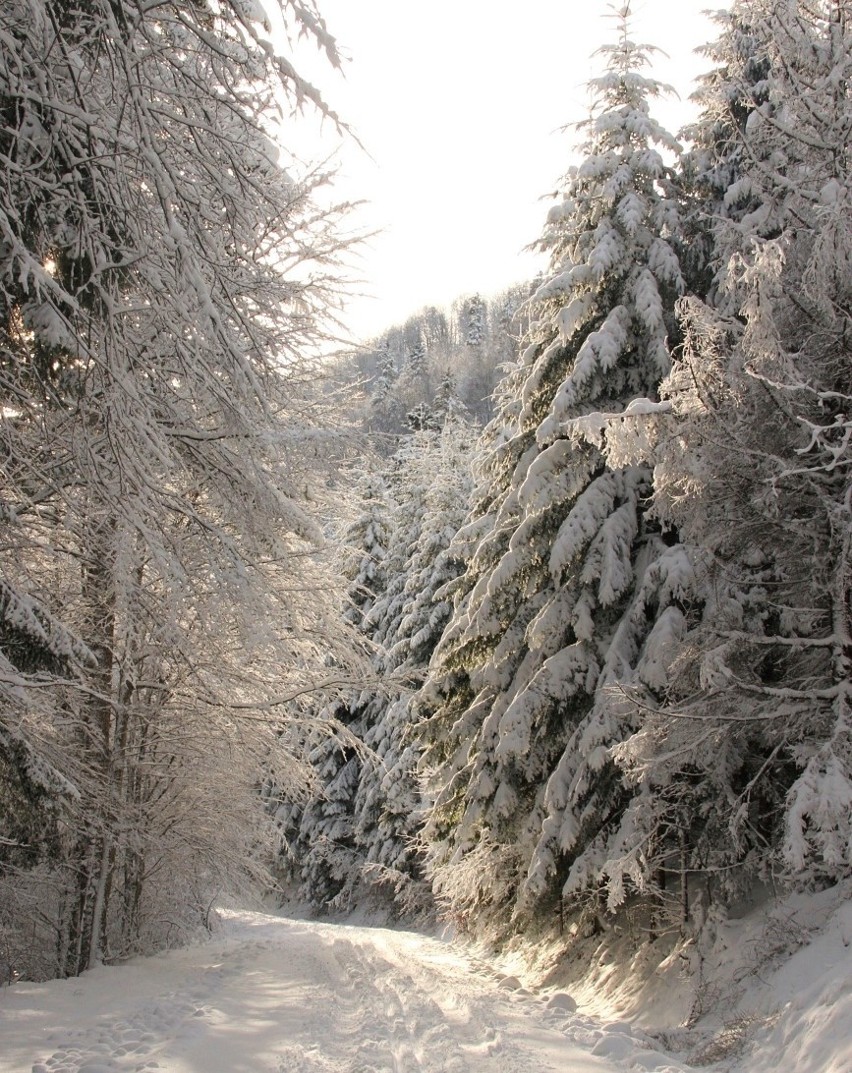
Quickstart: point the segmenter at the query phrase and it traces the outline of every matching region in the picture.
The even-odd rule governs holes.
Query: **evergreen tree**
[[[285,879],[296,881],[299,896],[318,909],[343,904],[369,890],[381,890],[403,910],[421,908],[426,895],[422,879],[422,863],[416,841],[421,821],[417,777],[418,746],[411,732],[410,701],[449,613],[449,604],[435,594],[462,567],[447,555],[447,547],[467,507],[472,430],[457,417],[448,419],[442,431],[419,431],[409,436],[392,460],[386,478],[370,477],[360,487],[370,491],[361,515],[348,530],[344,565],[350,584],[346,617],[359,631],[372,659],[372,682],[356,687],[317,715],[322,727],[333,721],[345,727],[346,735],[334,738],[321,731],[313,744],[311,759],[315,786],[308,798],[283,786],[268,788],[285,850],[280,870]]]
[[[393,385],[397,377],[396,362],[388,340],[383,340],[378,351],[378,361],[376,381],[373,392],[373,398],[375,405],[379,406],[385,403],[391,391]]]
[[[273,815],[281,846],[276,869],[279,877],[303,903],[323,912],[332,906],[345,908],[361,882],[363,857],[357,844],[353,816],[355,798],[366,755],[362,745],[366,730],[362,688],[355,682],[330,699],[309,700],[303,704],[297,721],[313,726],[305,745],[309,789],[271,773],[263,790],[267,810]],[[348,643],[361,653],[365,670],[374,661],[373,628],[367,623],[377,602],[383,598],[388,577],[386,560],[394,539],[392,521],[395,505],[383,474],[370,471],[352,483],[357,513],[345,530],[339,551],[340,569],[347,589],[341,615],[350,630]]]
[[[475,295],[465,302],[462,327],[466,346],[471,347],[479,347],[483,342],[486,331],[486,304],[480,295]]]
[[[659,430],[656,509],[706,554],[706,605],[680,645],[664,705],[623,748],[621,761],[660,808],[679,811],[690,838],[707,831],[695,866],[706,866],[725,895],[778,867],[797,880],[834,880],[850,869],[852,778],[849,699],[850,645],[850,352],[852,257],[850,222],[850,8],[848,2],[774,4],[756,0],[733,5],[732,24],[748,24],[750,47],[745,53],[731,36],[721,39],[725,70],[702,128],[711,130],[727,113],[726,129],[737,132],[735,171],[723,202],[735,206],[747,195],[747,212],[717,215],[713,234],[717,270],[709,304],[691,298],[681,309],[687,333],[684,363],[674,370],[664,389],[673,413]]]
[[[460,913],[476,910],[505,919],[508,910],[545,912],[561,894],[602,884],[629,798],[608,751],[634,729],[628,710],[611,700],[613,688],[643,672],[644,645],[679,590],[678,565],[647,518],[643,504],[651,489],[651,470],[644,464],[610,467],[578,426],[593,412],[644,406],[670,367],[667,333],[682,280],[673,243],[679,224],[668,173],[656,146],[677,152],[677,143],[650,116],[648,102],[665,88],[641,73],[650,51],[629,39],[626,8],[619,13],[619,40],[605,51],[609,69],[592,84],[598,101],[585,129],[584,162],[569,173],[563,203],[551,211],[541,244],[551,255],[551,273],[533,295],[530,342],[511,377],[502,412],[491,431],[490,487],[458,544],[479,540],[424,696],[427,709],[443,696],[449,713],[434,709],[424,731],[433,742],[430,761],[440,787],[429,824],[435,882]],[[462,890],[453,873],[469,854],[476,863],[477,886]],[[621,872],[614,868],[613,899],[620,900]]]
[[[450,370],[447,370],[442,378],[436,393],[432,409],[432,419],[436,428],[442,428],[451,417],[462,418],[468,410],[459,396],[455,378]]]
[[[684,203],[682,210],[682,232],[679,248],[689,291],[706,300],[718,302],[724,292],[721,286],[726,268],[726,252],[718,246],[718,222],[724,220],[739,221],[758,208],[755,193],[748,178],[748,159],[754,147],[746,148],[745,131],[752,112],[766,103],[767,58],[759,42],[760,25],[750,26],[750,5],[736,5],[729,11],[714,12],[713,19],[721,28],[718,40],[706,46],[701,52],[717,65],[698,80],[699,89],[692,96],[701,108],[700,120],[683,132],[691,147],[681,158],[677,181]]]
[[[343,574],[348,583],[348,606],[344,614],[345,619],[359,629],[363,627],[365,616],[369,615],[376,601],[386,589],[386,561],[390,540],[390,506],[386,484],[381,474],[369,473],[356,482],[355,491],[361,512],[343,536]]]
[[[412,377],[421,379],[426,377],[427,373],[427,348],[421,337],[419,337],[409,351],[407,366],[409,372]]]
[[[470,461],[474,432],[460,416],[446,417],[441,432],[414,436],[400,453],[404,464],[397,470],[400,507],[393,539],[401,554],[384,598],[376,604],[373,615],[383,647],[377,656],[377,669],[383,679],[396,679],[390,696],[381,691],[365,703],[366,743],[374,754],[365,763],[355,802],[358,837],[368,866],[374,866],[377,878],[392,882],[403,905],[411,896],[411,880],[422,880],[422,862],[415,843],[423,820],[417,776],[419,749],[412,731],[412,695],[422,682],[430,658],[448,618],[451,605],[439,594],[463,568],[448,547],[467,510],[470,491]]]
[[[745,132],[752,112],[766,101],[767,58],[759,47],[760,23],[751,24],[747,5],[714,14],[722,29],[719,40],[702,50],[719,65],[700,79],[695,98],[703,106],[700,120],[685,131],[692,147],[681,158],[674,185],[681,207],[682,230],[674,237],[689,291],[713,304],[726,302],[727,255],[719,238],[722,219],[735,226],[753,216],[760,203],[748,178],[748,160],[755,147],[745,147]],[[740,873],[730,866],[743,856],[741,841],[731,842],[716,780],[701,777],[687,764],[651,785],[636,776],[628,759],[633,744],[646,738],[646,727],[627,745],[615,747],[613,755],[636,790],[622,824],[621,846],[607,865],[612,900],[613,888],[620,897],[618,874],[631,874],[641,885],[652,873],[656,878],[654,892],[670,920],[685,928],[691,912],[690,884],[705,901],[711,886],[700,877],[705,872],[722,878],[714,883],[732,897],[741,892]],[[647,647],[642,678],[620,684],[619,693],[646,713],[674,695],[673,682],[685,650],[680,647],[689,627],[718,604],[719,589],[708,573],[706,548],[682,542],[671,515],[664,516],[668,539],[677,544],[667,556],[677,567],[677,599],[661,619]],[[605,451],[611,465],[654,461],[656,407],[639,407],[632,416],[592,415],[581,431]],[[748,748],[742,737],[720,758],[719,769],[745,784],[761,768],[766,755]],[[744,598],[742,628],[760,633],[763,625],[758,605]],[[640,725],[647,722],[637,711],[634,715]],[[763,812],[774,807],[763,801]]]
[[[438,420],[428,405],[424,402],[420,402],[414,409],[407,414],[407,423],[410,431],[415,433],[417,432],[434,431],[438,426]]]

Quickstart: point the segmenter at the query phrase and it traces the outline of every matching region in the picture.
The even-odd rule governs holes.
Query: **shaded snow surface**
[[[406,932],[307,922],[244,912],[228,914],[224,933],[208,943],[110,967],[100,967],[77,979],[40,984],[21,982],[0,991],[0,1070],[4,1073],[462,1073],[623,1073],[628,1069],[678,1073],[687,1067],[653,1050],[625,1024],[602,1025],[575,1013],[570,996],[553,990],[537,996],[450,944]]]

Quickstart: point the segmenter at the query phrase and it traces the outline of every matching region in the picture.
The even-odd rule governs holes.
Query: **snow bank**
[[[708,924],[700,943],[673,935],[637,945],[636,937],[616,928],[593,939],[537,942],[534,947],[517,944],[499,957],[501,968],[556,1009],[578,1008],[569,1035],[590,1045],[594,1053],[615,1058],[635,1069],[701,1068],[721,1063],[728,1073],[852,1073],[852,881],[818,893],[770,899],[730,919]],[[660,1064],[644,1065],[658,1051]],[[616,1038],[629,1030],[631,1043]],[[649,1049],[640,1056],[633,1053],[638,1045]]]

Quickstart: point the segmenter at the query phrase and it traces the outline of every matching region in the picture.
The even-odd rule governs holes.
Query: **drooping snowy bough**
[[[228,0],[145,4],[131,0],[6,0],[0,12],[0,428],[3,473],[2,540],[0,772],[11,773],[0,800],[6,835],[0,847],[4,936],[29,938],[15,956],[31,976],[79,972],[101,957],[158,941],[202,919],[215,891],[250,865],[255,837],[253,790],[256,760],[274,743],[272,733],[253,751],[228,705],[262,699],[283,667],[297,667],[314,642],[323,588],[310,549],[319,532],[304,503],[306,442],[311,439],[308,367],[339,285],[337,211],[316,204],[320,175],[292,178],[279,163],[275,139],[305,100],[329,114],[316,91],[278,54],[261,6]],[[286,28],[309,35],[336,62],[334,46],[312,4],[284,1],[277,14]]]
[[[423,696],[428,751],[424,767],[437,797],[427,824],[434,881],[453,912],[502,919],[547,915],[563,895],[598,888],[601,873],[610,870],[612,900],[618,903],[624,872],[641,880],[639,864],[625,849],[624,824],[630,825],[631,794],[609,752],[636,729],[636,711],[608,687],[636,682],[658,687],[660,651],[678,629],[676,603],[690,583],[691,567],[647,516],[652,474],[646,462],[609,464],[581,426],[593,413],[624,411],[636,398],[651,399],[670,367],[669,339],[675,301],[683,286],[677,251],[678,211],[662,150],[677,154],[679,146],[651,116],[649,103],[666,88],[643,73],[650,51],[629,39],[626,10],[619,15],[619,41],[607,50],[608,71],[591,85],[596,98],[580,165],[568,173],[562,203],[551,210],[541,244],[551,255],[550,273],[532,297],[530,343],[502,389],[504,407],[489,430],[492,450],[478,507],[457,540],[471,549],[471,566],[458,587],[456,613],[440,644]]]

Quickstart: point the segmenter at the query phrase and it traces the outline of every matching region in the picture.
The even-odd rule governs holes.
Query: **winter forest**
[[[290,125],[318,116],[348,137],[348,121],[271,41],[307,38],[336,66],[339,46],[312,0],[163,0],[3,0],[0,20],[0,959],[30,981],[51,979],[190,941],[223,898],[289,899],[325,915],[368,903],[403,921],[448,920],[462,933],[489,941],[631,930],[637,943],[664,932],[692,939],[750,897],[827,888],[852,875],[852,215],[852,1],[738,0],[714,18],[719,36],[694,58],[697,121],[670,133],[654,117],[667,88],[655,79],[655,49],[635,41],[629,4],[606,24],[587,116],[566,116],[566,171],[537,241],[548,271],[499,294],[462,294],[450,309],[427,307],[368,342],[346,333],[347,260],[360,242],[326,168],[298,170],[279,163]]]

